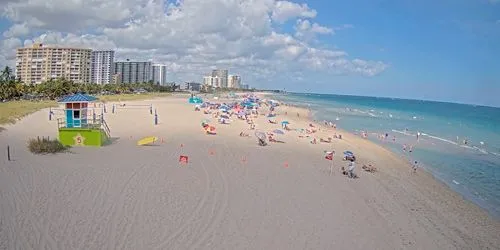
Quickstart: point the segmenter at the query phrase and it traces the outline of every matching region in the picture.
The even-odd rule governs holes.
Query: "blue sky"
[[[381,62],[389,66],[375,75],[356,74],[344,67],[340,75],[325,71],[302,70],[296,73],[297,67],[276,73],[267,79],[252,78],[251,73],[264,72],[272,65],[283,63],[293,65],[298,59],[273,58],[269,63],[258,66],[248,58],[236,66],[228,62],[222,64],[241,74],[244,82],[258,88],[284,88],[289,91],[396,97],[403,98],[435,100],[500,106],[500,0],[422,0],[418,1],[402,0],[354,0],[348,1],[326,0],[294,0],[295,7],[307,4],[305,11],[316,10],[316,15],[295,12],[280,16],[286,22],[273,22],[273,30],[293,37],[295,45],[332,51],[342,51],[347,53],[346,60],[360,59],[366,62]],[[228,6],[228,10],[221,9],[219,14],[209,16],[205,6],[202,12],[196,12],[201,2],[184,0],[182,11],[190,18],[176,23],[170,19],[160,28],[151,29],[161,17],[154,16],[154,12],[163,9],[156,5],[148,9],[146,4],[139,7],[132,1],[124,2],[120,5],[98,0],[91,6],[60,0],[46,0],[47,4],[37,1],[10,2],[11,12],[0,19],[1,34],[17,23],[16,35],[3,35],[2,50],[5,60],[0,54],[0,64],[11,64],[16,45],[45,33],[44,41],[71,44],[83,44],[98,48],[118,48],[117,54],[119,58],[136,58],[146,54],[153,49],[163,48],[163,53],[155,51],[154,57],[164,61],[172,72],[168,74],[170,80],[189,80],[200,81],[201,76],[212,67],[222,65],[218,63],[213,64],[208,58],[228,59],[236,56],[222,49],[234,48],[243,54],[249,51],[263,49],[264,53],[271,53],[269,49],[252,44],[237,46],[229,41],[221,41],[216,52],[211,44],[192,40],[198,50],[182,58],[186,49],[180,45],[191,43],[190,38],[181,36],[185,31],[173,32],[175,28],[187,23],[191,25],[182,28],[217,27],[222,25],[217,17],[223,16],[222,23],[234,23],[238,17],[229,15],[235,6]],[[298,19],[306,20],[333,29],[335,34],[315,34],[316,39],[305,44],[294,34]],[[246,28],[252,31],[254,36],[270,37],[269,33],[261,34],[266,23],[262,21],[262,26],[256,25]],[[259,12],[249,12],[247,7],[240,6],[243,14],[251,13],[245,18],[253,18],[251,24],[259,23]],[[142,20],[137,29],[122,30],[118,28],[130,26],[130,19]],[[223,0],[204,0],[208,6],[220,5]],[[229,33],[217,31],[228,40],[231,33],[237,34],[229,29]],[[60,20],[65,20],[71,15],[73,20],[66,25]],[[312,58],[340,62],[335,60],[308,55]],[[19,29],[29,19],[41,22],[28,22],[25,28]],[[110,13],[109,17],[103,18],[100,12]],[[187,63],[193,61],[203,62],[207,65]],[[347,24],[353,28],[337,29]],[[57,9],[64,1],[64,8]],[[140,41],[139,37],[151,37]],[[128,10],[140,9],[135,13]],[[128,40],[122,37],[135,37]],[[295,76],[300,73],[300,80]],[[265,0],[254,0],[261,3]]]
[[[367,1],[357,0],[347,1],[307,1],[311,8],[319,10],[316,20],[325,26],[337,26],[344,23],[354,24],[354,28],[339,32],[334,36],[322,36],[322,40],[331,45],[335,45],[347,51],[352,56],[384,61],[391,66],[380,75],[375,77],[334,77],[329,81],[319,80],[320,85],[311,81],[310,85],[301,89],[291,87],[290,90],[299,91],[309,90],[322,93],[322,89],[349,94],[369,95],[439,100],[500,106],[500,3],[492,4],[488,1],[459,0],[421,1],[409,1],[405,0],[393,1]]]

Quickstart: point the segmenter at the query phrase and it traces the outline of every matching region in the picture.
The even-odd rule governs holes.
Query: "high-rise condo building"
[[[204,85],[209,86],[216,88],[221,88],[223,85],[224,79],[218,76],[205,76],[203,82]]]
[[[89,83],[90,79],[91,49],[74,48],[53,46],[45,46],[40,43],[35,43],[30,47],[18,48],[16,54],[16,78],[26,84],[39,84],[53,78],[64,78],[79,83]]]
[[[228,78],[228,88],[240,88],[241,86],[241,77],[237,75],[229,75]]]
[[[119,75],[121,83],[139,83],[150,82],[152,79],[152,62],[132,62],[128,60],[124,62],[115,62],[114,73]]]
[[[162,85],[166,85],[167,81],[167,69],[165,65],[155,64],[153,66],[153,75],[152,77],[154,84]]]
[[[227,88],[228,86],[228,70],[220,69],[215,69],[217,70],[212,70],[212,77],[219,77],[221,82],[219,87],[223,88]]]
[[[91,82],[98,84],[108,84],[112,82],[112,79],[114,67],[114,51],[110,50],[103,50],[101,51],[92,51],[91,56]]]

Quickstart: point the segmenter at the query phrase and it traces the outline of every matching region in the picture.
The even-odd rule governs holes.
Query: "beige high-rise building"
[[[228,88],[240,88],[241,82],[241,77],[237,75],[229,75],[228,78]]]
[[[90,83],[91,49],[74,48],[51,46],[46,47],[38,43],[30,47],[18,48],[16,55],[16,77],[22,82],[26,84],[39,84],[52,78],[64,78],[79,83]]]

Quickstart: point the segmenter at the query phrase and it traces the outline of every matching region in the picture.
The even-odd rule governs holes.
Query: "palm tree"
[[[2,81],[9,81],[13,79],[12,69],[10,67],[6,66],[5,67],[2,71],[0,75]]]

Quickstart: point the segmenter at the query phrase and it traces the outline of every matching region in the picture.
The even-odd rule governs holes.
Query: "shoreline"
[[[312,144],[297,131],[288,131],[280,138],[286,143],[272,143],[264,148],[259,146],[246,122],[234,119],[229,126],[216,123],[217,136],[205,135],[199,121],[210,118],[186,102],[187,95],[142,101],[126,102],[135,105],[151,104],[158,109],[160,123],[154,126],[152,117],[146,109],[119,109],[113,114],[108,111],[106,120],[116,141],[102,148],[88,148],[74,147],[71,154],[36,156],[29,153],[24,146],[27,138],[43,134],[57,137],[57,127],[46,119],[46,111],[40,111],[24,118],[0,135],[0,141],[13,145],[15,162],[0,162],[0,196],[8,200],[0,205],[0,239],[7,248],[28,248],[32,245],[66,249],[103,246],[107,248],[143,249],[148,246],[163,249],[182,249],[208,246],[212,249],[367,249],[475,249],[494,248],[500,244],[499,236],[500,224],[474,204],[470,203],[423,171],[411,176],[410,171],[394,153],[374,143],[339,129],[344,139],[326,143]],[[316,122],[310,121],[306,109],[281,106],[276,111],[278,120],[289,119],[292,129],[300,129],[312,123],[319,129],[313,136],[324,137],[333,133]],[[338,172],[347,163],[340,159],[341,152],[350,149],[356,153],[358,179],[349,179]],[[163,140],[151,147],[137,147],[136,140],[153,134]],[[267,123],[267,117],[260,115],[255,119],[258,131],[271,131],[280,125]],[[338,152],[333,161],[335,172],[330,176],[328,172],[330,163],[324,159],[324,150],[334,149]],[[372,163],[379,169],[374,174],[360,170],[362,163]],[[189,165],[178,165],[179,155],[189,155]],[[250,138],[237,136],[241,131],[251,134]],[[34,122],[38,124],[37,131],[31,129]],[[35,228],[19,221],[29,221]]]
[[[500,215],[496,214],[492,212],[487,209],[488,205],[484,204],[484,208],[479,201],[475,201],[473,198],[466,195],[454,189],[451,184],[447,183],[445,180],[440,178],[433,173],[425,164],[419,163],[419,170],[423,171],[427,176],[427,178],[430,178],[439,183],[443,185],[443,187],[455,193],[462,199],[467,202],[472,204],[480,209],[486,213],[495,220],[500,221]],[[411,160],[408,156],[394,151],[389,147],[377,142],[370,139],[364,138],[352,132],[345,130],[341,128],[338,128],[335,130],[360,140],[371,144],[385,150],[389,154],[393,155],[404,166],[409,169],[412,167]],[[319,127],[329,129],[329,127],[316,120],[313,115],[318,112],[302,105],[298,105],[293,103],[287,102],[281,102],[292,107],[303,110],[308,112],[308,120],[312,123]]]

